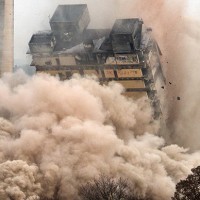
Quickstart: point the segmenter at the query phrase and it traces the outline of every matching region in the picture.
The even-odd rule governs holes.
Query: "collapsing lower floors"
[[[99,80],[100,84],[107,85],[110,81],[114,81],[122,85],[125,89],[123,94],[128,97],[136,99],[143,97],[149,100],[153,108],[155,118],[159,117],[161,113],[160,104],[157,93],[156,84],[161,78],[162,73],[158,55],[154,52],[152,52],[147,55],[141,55],[136,57],[138,58],[134,60],[130,60],[131,55],[122,54],[107,58],[104,64],[77,64],[75,57],[63,54],[59,55],[49,56],[40,55],[33,57],[32,65],[36,66],[37,73],[47,73],[54,76],[58,76],[62,80],[69,79],[75,74],[79,74],[82,76],[96,76]],[[135,57],[134,53],[132,57]]]

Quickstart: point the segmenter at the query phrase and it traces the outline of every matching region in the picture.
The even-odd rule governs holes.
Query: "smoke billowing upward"
[[[145,100],[134,101],[121,96],[123,89],[120,85],[112,83],[108,86],[100,86],[98,82],[92,79],[76,77],[70,80],[62,82],[56,78],[45,75],[27,77],[23,74],[19,73],[12,75],[6,75],[0,81],[0,112],[1,116],[0,125],[0,198],[6,200],[10,198],[19,199],[39,199],[44,196],[52,199],[55,189],[59,188],[58,192],[60,199],[78,199],[78,187],[102,173],[117,177],[121,176],[128,179],[134,187],[137,194],[145,196],[152,196],[155,200],[164,199],[169,199],[173,194],[176,182],[187,176],[191,168],[199,164],[199,153],[188,155],[185,149],[181,148],[176,145],[166,146],[163,139],[155,135],[158,127],[157,122],[152,121],[150,108]]]

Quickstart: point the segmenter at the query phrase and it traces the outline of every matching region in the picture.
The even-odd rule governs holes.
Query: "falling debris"
[[[180,100],[180,97],[178,95],[177,100]]]
[[[172,84],[170,81],[169,84]]]
[[[164,89],[164,86],[163,86],[160,88]]]

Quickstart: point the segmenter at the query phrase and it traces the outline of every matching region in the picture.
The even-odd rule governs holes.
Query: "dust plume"
[[[186,177],[192,167],[200,164],[199,153],[187,154],[187,150],[175,145],[166,146],[163,138],[157,136],[158,123],[152,120],[149,104],[143,98],[136,102],[121,95],[123,88],[115,83],[111,83],[107,86],[102,86],[93,78],[82,78],[78,76],[67,81],[61,82],[57,78],[46,75],[37,75],[30,78],[20,72],[12,75],[5,75],[0,81],[0,150],[0,199],[5,200],[14,199],[27,200],[34,199],[53,198],[56,190],[60,199],[79,199],[78,187],[102,173],[117,177],[127,178],[135,189],[136,193],[142,196],[149,196],[156,200],[166,200],[173,196],[175,185],[180,179]]]

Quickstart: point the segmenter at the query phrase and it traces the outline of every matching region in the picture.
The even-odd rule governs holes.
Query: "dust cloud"
[[[20,72],[13,74],[4,75],[0,81],[0,170],[0,199],[5,200],[13,199],[26,200],[49,198],[53,198],[55,191],[58,191],[59,199],[79,199],[78,187],[102,173],[116,177],[120,176],[129,180],[135,189],[136,193],[142,196],[149,196],[157,200],[161,199],[166,200],[173,196],[175,185],[180,179],[186,177],[191,168],[200,164],[199,153],[188,154],[186,149],[174,145],[166,146],[163,138],[157,136],[158,123],[152,119],[149,104],[143,98],[136,102],[121,95],[123,88],[115,83],[111,83],[107,86],[102,86],[93,78],[82,78],[78,76],[63,82],[54,77],[42,74],[29,77]]]

